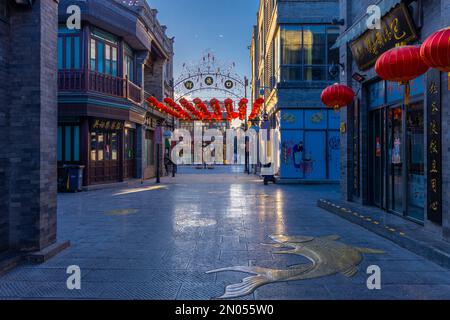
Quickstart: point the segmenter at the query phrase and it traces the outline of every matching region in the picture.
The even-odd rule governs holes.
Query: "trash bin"
[[[64,168],[66,172],[65,185],[65,191],[68,192],[77,192],[82,191],[83,179],[83,171],[85,167],[86,166],[76,165],[64,165]]]

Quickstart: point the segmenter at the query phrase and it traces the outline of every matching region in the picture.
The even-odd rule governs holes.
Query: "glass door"
[[[424,221],[425,191],[425,171],[424,160],[425,156],[424,152],[425,148],[424,143],[424,111],[423,102],[411,105],[408,109],[406,115],[407,145],[406,143],[407,160],[408,194],[407,205],[407,216],[418,221]]]
[[[388,195],[388,209],[399,214],[403,215],[403,197],[404,193],[403,190],[404,186],[403,175],[403,167],[404,163],[403,146],[404,140],[403,136],[402,121],[403,113],[401,107],[398,107],[389,109],[388,114],[388,124],[387,128],[388,142],[388,159],[387,157],[388,169],[387,185]]]
[[[370,193],[371,197],[371,201],[374,205],[384,209],[384,184],[385,180],[384,161],[385,156],[384,153],[384,109],[371,112],[370,128],[371,126],[370,147],[371,152],[370,161],[370,165],[372,174],[370,175],[371,179]]]

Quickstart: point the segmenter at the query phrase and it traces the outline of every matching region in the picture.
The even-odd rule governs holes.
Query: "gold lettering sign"
[[[360,70],[366,70],[373,66],[380,55],[392,48],[399,42],[407,42],[405,43],[416,41],[418,37],[408,9],[402,2],[390,12],[382,18],[381,22],[382,26],[382,30],[368,30],[360,37],[351,43],[350,46],[353,56]]]
[[[122,124],[120,121],[100,120],[95,120],[92,124],[92,129],[113,130],[121,130],[122,128]]]

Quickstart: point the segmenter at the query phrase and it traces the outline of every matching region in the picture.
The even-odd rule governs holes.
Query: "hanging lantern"
[[[405,86],[405,105],[409,106],[410,88],[410,81],[420,76],[428,71],[429,67],[424,62],[420,54],[420,47],[416,46],[398,46],[386,52],[380,56],[376,63],[375,70],[379,77],[384,80],[398,82]]]
[[[422,59],[426,65],[432,68],[438,69],[439,71],[448,73],[448,88],[450,91],[450,26],[434,33],[429,37],[425,40],[421,47],[420,51],[420,55]]]
[[[349,87],[337,83],[324,89],[321,96],[322,101],[327,107],[332,108],[336,111],[345,106],[351,104],[355,96],[354,91]]]
[[[244,98],[240,100],[239,105],[239,119],[242,121],[246,120],[247,110],[248,99]]]

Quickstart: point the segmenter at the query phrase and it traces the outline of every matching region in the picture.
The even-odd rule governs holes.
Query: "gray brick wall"
[[[36,0],[32,8],[23,6],[16,10],[12,10],[10,23],[11,33],[9,57],[9,65],[7,78],[9,96],[6,104],[1,104],[1,112],[6,115],[8,122],[1,128],[2,134],[7,131],[9,139],[0,141],[0,150],[7,150],[5,159],[1,159],[2,168],[6,168],[6,178],[0,186],[0,194],[6,194],[7,209],[9,220],[9,243],[11,248],[23,251],[39,250],[56,241],[56,161],[57,91],[56,82],[57,60],[56,40],[57,34],[57,3],[52,0]],[[0,176],[5,174],[0,169]]]
[[[155,96],[159,101],[162,101],[164,97],[164,59],[157,59],[152,61],[152,68],[146,68],[145,70],[150,72],[144,72],[144,90],[150,94]]]
[[[0,139],[0,150],[3,150],[0,154],[0,192],[0,218],[0,251],[6,250],[8,246],[8,242],[9,234],[8,230],[9,226],[8,220],[8,210],[7,206],[8,202],[7,183],[8,180],[7,175],[9,171],[8,164],[8,150],[6,145],[8,130],[7,131],[8,119],[8,114],[6,110],[8,104],[7,89],[5,85],[0,85],[0,132],[2,132],[2,139]],[[7,79],[9,52],[9,24],[0,20],[0,79]]]

